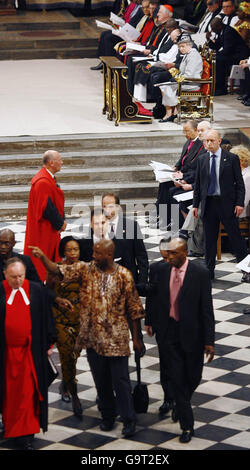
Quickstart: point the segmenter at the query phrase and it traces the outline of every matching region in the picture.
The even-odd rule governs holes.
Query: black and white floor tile
[[[195,435],[189,444],[184,445],[179,443],[180,428],[178,423],[173,423],[170,416],[166,415],[163,420],[159,418],[158,409],[162,402],[163,396],[159,375],[158,350],[154,339],[145,335],[144,339],[147,351],[142,360],[142,381],[148,385],[150,404],[147,414],[138,414],[137,430],[134,436],[128,440],[121,437],[122,423],[117,421],[112,432],[104,432],[99,429],[100,417],[96,404],[96,391],[84,351],[77,362],[77,374],[79,394],[84,410],[83,420],[80,420],[72,414],[71,403],[67,404],[61,401],[58,388],[61,379],[56,380],[49,388],[49,427],[47,433],[36,435],[35,448],[41,450],[105,450],[109,451],[122,450],[126,451],[175,450],[249,450],[250,446],[250,315],[243,314],[243,309],[250,306],[250,285],[241,283],[241,274],[237,269],[233,255],[223,252],[221,261],[216,265],[216,279],[213,285],[213,298],[216,322],[216,334],[215,357],[211,364],[204,366],[203,377],[200,385],[194,394],[192,403],[195,417]],[[143,219],[139,220],[142,230],[146,237],[145,240],[150,262],[160,259],[158,244],[164,233],[159,230],[147,228]],[[25,228],[25,221],[0,223],[0,228],[9,227],[16,233],[16,249],[22,253]],[[70,220],[64,235],[71,233],[79,237],[79,232],[76,221]],[[132,386],[136,384],[136,370],[133,353],[129,361]],[[0,443],[0,451],[14,448],[11,440],[2,441]],[[53,352],[55,361],[60,368],[57,350]]]

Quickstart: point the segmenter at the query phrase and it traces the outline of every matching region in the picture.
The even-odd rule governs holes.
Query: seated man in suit
[[[147,65],[147,61],[145,62],[145,56],[154,60],[159,60],[159,53],[166,53],[173,45],[172,41],[169,35],[172,31],[178,27],[178,23],[172,18],[173,12],[171,7],[167,5],[161,5],[157,13],[155,20],[155,26],[145,46],[145,50],[141,53],[139,53],[144,59],[141,61],[133,62],[132,58],[130,55],[127,61],[128,69],[128,90],[133,96],[134,92],[134,84],[139,83],[143,83],[148,80],[148,73],[145,67]],[[147,110],[139,103],[137,102],[139,114],[147,114]]]
[[[184,192],[183,185],[187,184],[191,184],[194,182],[195,176],[197,156],[202,153],[204,149],[202,141],[198,137],[197,127],[198,123],[194,120],[187,120],[183,126],[183,132],[187,140],[183,147],[180,157],[174,167],[175,173],[173,173],[174,182],[172,181],[161,183],[160,182],[156,204],[157,211],[160,219],[160,229],[171,224],[171,204],[177,204],[177,201],[172,197],[175,195]],[[183,222],[182,218],[180,216],[180,226],[182,226]],[[177,213],[179,214],[179,209],[177,209]]]
[[[119,36],[113,34],[111,30],[104,30],[101,34],[99,41],[98,49],[97,53],[97,57],[104,56],[114,56],[116,55],[114,47],[120,40]],[[130,3],[126,9],[123,18],[125,22],[130,24],[131,26],[136,27],[136,26],[143,16],[143,12],[141,6],[142,0],[136,0]],[[98,62],[100,63],[96,66],[91,67],[91,70],[102,70],[102,62]]]
[[[230,26],[227,26],[217,17],[212,20],[211,26],[212,31],[218,35],[217,39],[208,41],[208,44],[210,48],[216,51],[216,80],[215,95],[223,95],[227,94],[226,79],[226,75],[231,65],[238,64],[241,60],[249,57],[250,51],[247,45],[238,32]]]
[[[183,17],[185,21],[194,25],[197,25],[199,21],[200,21],[206,10],[206,2],[203,0],[188,0],[186,4],[184,11],[184,15]]]
[[[179,439],[181,443],[189,443],[194,433],[194,419],[191,404],[192,395],[199,384],[201,379],[204,359],[204,351],[208,358],[209,363],[214,357],[214,319],[209,271],[201,264],[187,259],[187,244],[183,239],[177,238],[161,245],[161,250],[166,251],[167,263],[160,263],[155,267],[152,290],[147,299],[146,308],[146,331],[151,335],[155,332],[158,345],[164,356],[168,378],[173,388],[174,399],[176,403],[175,420],[179,419],[182,434]]]
[[[205,33],[212,30],[211,29],[210,24],[212,20],[220,11],[220,0],[206,0],[207,10],[205,14],[201,19],[198,26],[199,27],[198,32],[201,33]]]
[[[167,70],[164,67],[170,63],[175,62],[178,51],[177,41],[179,36],[181,35],[181,30],[177,28],[169,32],[169,47],[165,52],[161,52],[158,54],[159,60],[155,62],[144,62],[141,66],[137,73],[136,71],[134,79],[134,92],[133,96],[136,103],[138,107],[141,115],[143,111],[140,106],[141,106],[140,102],[147,102],[148,93],[147,92],[148,86],[150,82],[151,69],[154,73],[157,71]]]
[[[201,218],[199,216],[196,220],[192,215],[192,211],[189,207],[191,203],[191,201],[180,202],[180,209],[185,220],[183,225],[180,231],[180,234],[185,235],[188,239],[189,256],[199,257],[203,256],[204,252],[204,241],[203,226]],[[203,143],[205,152],[206,141],[205,136],[208,131],[212,129],[211,123],[208,121],[200,121],[197,127],[197,130],[199,138]],[[194,189],[194,183],[190,185],[189,189],[192,190]]]
[[[223,0],[222,3],[222,8],[220,12],[218,13],[217,17],[221,19],[225,25],[233,27],[236,23],[238,20],[238,18],[236,10],[235,1],[233,0]]]

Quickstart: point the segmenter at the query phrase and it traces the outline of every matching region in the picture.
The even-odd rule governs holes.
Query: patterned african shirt
[[[129,345],[129,335],[128,318],[132,320],[141,319],[144,315],[143,308],[131,274],[127,269],[117,264],[113,273],[109,274],[105,273],[98,268],[93,261],[89,263],[80,261],[70,265],[64,265],[59,267],[65,281],[80,279],[81,284],[80,293],[80,332],[76,342],[83,348],[93,348],[99,355],[108,356],[129,356],[130,352]]]

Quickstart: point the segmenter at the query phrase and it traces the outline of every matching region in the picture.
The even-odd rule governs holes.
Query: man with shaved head
[[[20,254],[14,251],[13,249],[16,243],[15,236],[14,232],[9,229],[2,229],[0,232],[0,281],[5,280],[4,271],[6,263],[9,259],[13,257],[17,257],[21,259],[21,261],[25,264],[26,270],[26,277],[29,281],[40,282],[40,279],[30,257],[25,255]]]
[[[207,266],[210,272],[211,279],[214,279],[214,273],[217,248],[217,241],[220,221],[224,226],[227,233],[238,262],[239,262],[247,256],[247,247],[245,242],[241,236],[237,219],[240,216],[244,209],[245,188],[238,156],[221,148],[221,137],[217,130],[210,130],[206,135],[206,144],[207,152],[198,158],[193,203],[193,214],[197,219],[199,203],[201,206],[201,217],[203,220],[205,239],[205,257]]]
[[[128,358],[130,354],[129,345],[129,332],[128,319],[131,319],[133,346],[135,351],[141,352],[142,345],[139,339],[139,321],[144,315],[142,305],[131,273],[124,267],[113,262],[114,250],[114,244],[112,240],[101,240],[94,244],[93,255],[93,261],[86,263],[82,261],[77,262],[72,265],[58,265],[52,262],[36,247],[32,247],[33,254],[41,259],[45,266],[51,273],[62,274],[65,283],[79,280],[81,305],[80,316],[80,332],[76,342],[75,350],[78,355],[84,347],[87,351],[87,356],[98,394],[98,406],[102,415],[101,430],[110,431],[113,427],[118,410],[123,421],[123,428],[122,433],[125,438],[133,435],[135,431],[136,421],[128,369]]]
[[[54,150],[47,150],[43,156],[43,166],[37,174],[31,179],[31,188],[29,198],[25,239],[24,248],[24,254],[32,256],[28,245],[39,246],[42,250],[52,261],[60,261],[58,250],[62,231],[66,230],[66,224],[64,214],[64,193],[56,183],[55,174],[60,171],[63,163],[60,154]],[[44,281],[46,277],[46,271],[39,259],[32,258],[41,280]]]
[[[173,421],[179,420],[182,431],[180,438],[180,443],[189,443],[194,433],[194,419],[191,404],[192,395],[199,384],[201,379],[205,352],[209,363],[214,357],[214,319],[211,292],[211,283],[208,269],[196,261],[188,261],[187,256],[187,242],[181,238],[176,238],[171,240],[161,240],[160,249],[164,262],[151,265],[149,284],[149,293],[146,300],[146,316],[145,323],[147,333],[151,336],[155,333],[161,357],[173,394],[176,406],[172,414]]]

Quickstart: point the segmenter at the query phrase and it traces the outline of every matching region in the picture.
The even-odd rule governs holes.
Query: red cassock
[[[42,281],[46,280],[46,270],[40,260],[32,256],[32,253],[28,246],[37,246],[42,250],[49,259],[56,262],[60,261],[58,250],[58,248],[60,241],[60,233],[52,225],[50,221],[43,216],[49,197],[59,214],[63,219],[64,213],[64,192],[57,186],[55,181],[44,167],[32,178],[28,206],[26,230],[24,248],[24,254],[30,256]]]
[[[6,302],[5,335],[6,348],[5,346],[4,379],[4,393],[2,417],[4,426],[4,438],[15,437],[39,433],[40,431],[40,411],[39,400],[44,400],[39,391],[36,373],[31,350],[31,327],[30,306],[25,304],[21,291],[17,291],[14,298],[12,305],[10,305]],[[6,301],[9,299],[12,289],[5,280],[3,284],[6,296]],[[25,280],[22,286],[29,300],[29,282]]]

